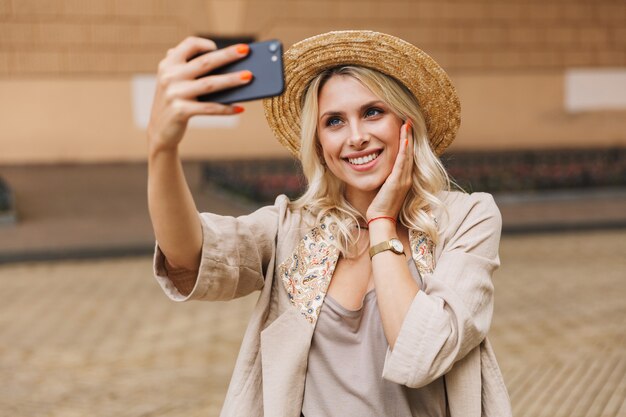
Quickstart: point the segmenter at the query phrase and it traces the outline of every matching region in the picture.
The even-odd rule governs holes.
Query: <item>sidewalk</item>
[[[28,260],[73,259],[147,254],[152,252],[154,240],[147,210],[146,195],[146,165],[141,163],[127,164],[11,166],[0,167],[0,174],[9,184],[15,193],[18,222],[14,224],[0,224],[0,263]],[[626,189],[616,190],[593,190],[581,192],[560,192],[495,196],[503,216],[503,229],[505,233],[521,233],[549,231],[599,229],[626,227]],[[184,167],[199,210],[232,215],[248,213],[257,208],[254,204],[240,200],[214,187],[201,183],[200,163],[189,163]]]
[[[0,265],[2,304],[0,311],[0,417],[218,417],[242,338],[259,293],[235,301],[174,303],[167,299],[151,275],[151,256],[90,260],[13,263]],[[503,236],[500,248],[502,267],[495,273],[495,310],[489,337],[493,345],[508,388],[515,417],[626,417],[626,345],[625,310],[626,230],[516,235]]]

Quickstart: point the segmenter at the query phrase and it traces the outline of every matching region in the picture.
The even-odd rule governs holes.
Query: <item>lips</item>
[[[351,158],[344,158],[352,165],[354,165],[358,166],[366,164],[374,160],[380,155],[381,151],[377,151],[370,154],[363,156]]]

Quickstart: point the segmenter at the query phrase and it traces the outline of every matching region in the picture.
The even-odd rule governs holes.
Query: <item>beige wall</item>
[[[132,116],[129,79],[120,78],[105,80],[20,80],[0,81],[0,108],[11,110],[0,112],[0,124],[3,128],[0,139],[0,162],[7,163],[66,161],[137,160],[145,157],[145,132],[135,126]],[[569,115],[563,108],[563,76],[556,74],[532,75],[500,74],[487,77],[479,75],[459,75],[454,77],[463,105],[463,120],[458,139],[452,149],[521,149],[554,147],[625,146],[626,119],[623,112],[590,112]],[[248,103],[244,114],[240,116],[237,128],[190,129],[183,147],[183,155],[190,158],[253,158],[288,155],[274,139],[266,125],[260,103]]]
[[[564,78],[567,68],[626,68],[626,2],[614,0],[546,0],[542,1],[450,0],[429,1],[319,0],[98,0],[0,0],[0,163],[119,160],[144,159],[145,133],[133,121],[131,80],[134,74],[152,73],[163,53],[188,34],[251,35],[261,38],[279,37],[288,45],[307,36],[333,29],[364,28],[388,32],[402,37],[422,47],[449,71],[462,97],[463,121],[456,149],[497,149],[626,145],[626,109],[567,113],[564,103]],[[183,147],[184,155],[194,158],[259,157],[285,155],[265,125],[259,103],[248,103],[236,129],[191,129]]]
[[[145,155],[145,132],[134,125],[131,103],[131,80],[124,78],[105,80],[43,80],[20,80],[0,81],[0,108],[11,110],[0,112],[0,124],[2,131],[0,138],[0,162],[8,163],[66,161],[113,161],[142,159]],[[239,126],[233,129],[190,129],[183,145],[183,154],[191,158],[208,158],[212,157],[231,158],[242,156],[255,157],[287,155],[273,138],[269,129],[264,122],[262,106],[258,103],[248,103],[245,116],[235,116],[240,119]]]

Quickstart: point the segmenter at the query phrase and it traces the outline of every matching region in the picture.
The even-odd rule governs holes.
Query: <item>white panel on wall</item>
[[[565,107],[568,112],[576,112],[606,110],[622,110],[626,109],[626,68],[604,68],[584,69],[567,69],[565,76]]]
[[[133,76],[131,82],[133,114],[134,122],[137,127],[145,130],[148,124],[156,85],[156,76],[151,74],[138,74]],[[239,124],[240,116],[234,115],[232,116],[195,116],[190,120],[189,127],[202,129],[217,128],[236,128]]]

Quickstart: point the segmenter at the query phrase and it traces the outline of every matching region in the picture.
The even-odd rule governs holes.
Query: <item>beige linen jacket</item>
[[[221,414],[222,417],[299,417],[301,412],[308,354],[317,319],[339,255],[332,243],[334,226],[326,219],[316,226],[312,215],[290,210],[287,197],[279,196],[273,206],[264,207],[249,215],[236,218],[204,213],[200,215],[203,229],[203,248],[200,268],[191,293],[183,296],[167,273],[164,256],[157,247],[155,257],[155,276],[167,295],[175,301],[200,300],[229,300],[259,290],[260,294],[244,338]],[[393,350],[388,350],[382,377],[415,388],[427,385],[444,374],[450,417],[511,416],[510,402],[496,359],[486,336],[490,326],[493,308],[492,274],[499,265],[498,250],[501,225],[500,215],[491,195],[482,193],[443,192],[440,196],[448,210],[433,213],[438,222],[440,243],[436,246],[420,232],[410,230],[411,251],[424,284],[415,297],[402,326]]]

